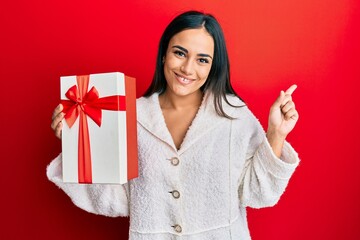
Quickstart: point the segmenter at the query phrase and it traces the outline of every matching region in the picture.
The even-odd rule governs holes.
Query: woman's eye
[[[209,60],[205,58],[200,58],[199,61],[201,63],[209,63]]]
[[[186,54],[180,51],[175,51],[175,53],[174,51],[175,55],[177,55],[181,57],[184,57],[185,55]]]

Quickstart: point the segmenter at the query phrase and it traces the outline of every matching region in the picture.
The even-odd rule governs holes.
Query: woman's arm
[[[296,88],[295,84],[285,92],[282,92],[271,108],[269,118],[269,126],[266,135],[260,124],[251,113],[253,119],[248,127],[252,132],[248,144],[245,165],[241,175],[239,189],[239,198],[242,205],[257,208],[272,206],[277,203],[279,199],[285,190],[291,176],[298,165],[299,161],[298,155],[295,151],[285,139],[288,134],[294,127],[298,118],[298,114],[295,108],[295,104],[292,102],[291,95]]]
[[[61,154],[48,165],[46,172],[48,179],[54,183],[67,194],[75,205],[84,210],[93,213],[112,217],[123,216],[129,216],[129,201],[128,186],[127,184],[119,185],[95,184],[87,184],[65,183],[62,180],[62,156]],[[57,138],[61,139],[62,122],[61,122],[64,117],[63,111],[63,107],[60,103],[55,109],[53,113],[51,126]]]
[[[66,183],[62,182],[62,159],[61,154],[48,165],[46,173],[49,180],[55,184],[67,194],[75,205],[82,209],[91,213],[112,217],[124,216],[124,217],[129,215],[128,187],[127,184],[118,185],[100,184],[88,184]]]

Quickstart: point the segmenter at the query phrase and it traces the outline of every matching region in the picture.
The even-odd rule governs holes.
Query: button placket
[[[166,159],[169,161],[169,169],[171,173],[169,176],[171,179],[170,189],[168,191],[168,195],[170,192],[171,196],[170,199],[171,203],[175,216],[176,216],[174,220],[170,225],[175,233],[181,235],[183,232],[183,227],[181,226],[183,213],[182,212],[182,203],[179,198],[181,197],[180,191],[181,187],[180,173],[181,169],[180,165],[181,159],[177,156],[173,156]]]

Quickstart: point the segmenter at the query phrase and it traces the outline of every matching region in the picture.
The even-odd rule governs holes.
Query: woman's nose
[[[180,68],[181,72],[187,75],[192,75],[194,71],[193,60],[192,62],[189,58],[188,60],[184,61]]]

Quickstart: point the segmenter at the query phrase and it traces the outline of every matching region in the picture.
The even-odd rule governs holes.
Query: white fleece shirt
[[[230,106],[223,101],[223,108],[227,114],[235,118],[233,120],[218,116],[215,111],[212,94],[206,94],[196,116],[187,132],[180,149],[177,150],[165,123],[159,103],[158,94],[154,94],[148,98],[143,97],[137,100],[139,177],[123,185],[85,184],[70,184],[62,182],[61,154],[48,165],[47,172],[48,178],[68,194],[75,205],[89,212],[113,217],[122,216],[130,216],[129,240],[170,240],[174,239],[191,240],[244,240],[251,239],[246,218],[246,207],[258,208],[272,206],[277,203],[285,189],[291,176],[299,162],[298,156],[289,143],[285,142],[280,160],[275,156],[266,138],[265,133],[259,122],[246,106],[235,108]],[[228,100],[234,105],[242,106],[244,102],[233,96],[227,96]]]

